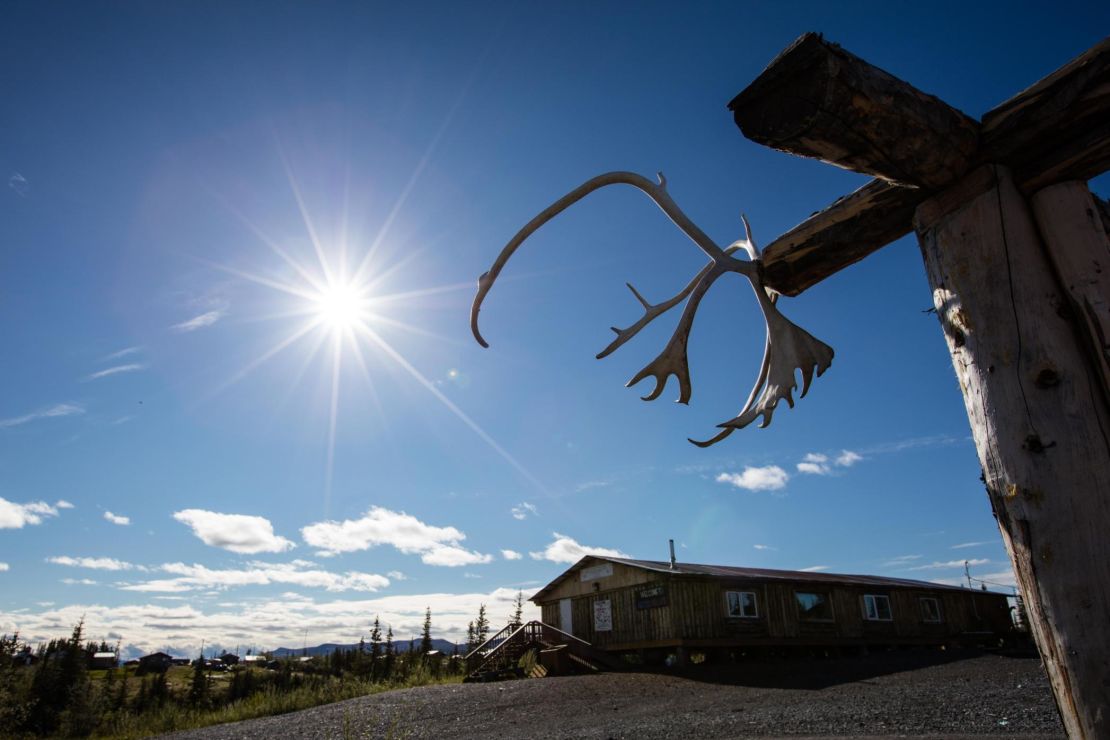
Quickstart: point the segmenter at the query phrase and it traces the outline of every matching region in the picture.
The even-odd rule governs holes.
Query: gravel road
[[[1064,737],[1039,659],[972,652],[906,651],[850,658],[749,663],[735,666],[696,666],[682,673],[614,673],[477,684],[437,686],[387,692],[288,714],[168,735],[183,740],[222,740],[262,738],[640,738],[830,737],[1037,738]]]

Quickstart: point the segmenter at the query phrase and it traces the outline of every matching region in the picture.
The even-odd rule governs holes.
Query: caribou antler
[[[644,315],[628,328],[611,327],[617,336],[596,358],[601,359],[616,350],[656,318],[683,301],[687,301],[677,326],[663,351],[627,383],[632,386],[649,377],[655,378],[655,388],[642,400],[654,400],[662,393],[670,376],[674,374],[679,384],[679,403],[688,403],[692,392],[687,357],[687,344],[695,315],[702,299],[716,280],[725,273],[734,272],[745,275],[752,284],[764,316],[767,330],[764,353],[759,375],[746,404],[735,418],[720,425],[722,431],[710,440],[690,442],[705,447],[717,442],[762,416],[761,428],[767,426],[778,402],[783,399],[792,407],[796,371],[801,371],[803,379],[802,397],[808,390],[815,369],[819,377],[831,364],[833,350],[785,318],[776,307],[778,295],[766,288],[762,282],[760,255],[746,217],[742,217],[746,236],[723,250],[682,212],[666,191],[666,179],[660,171],[657,184],[638,174],[629,172],[610,172],[590,179],[546,208],[521,229],[502,250],[490,270],[481,276],[471,312],[471,326],[475,339],[484,347],[488,347],[478,328],[478,318],[482,303],[508,260],[524,241],[542,225],[590,192],[612,184],[629,184],[647,194],[711,260],[680,293],[661,303],[651,304],[630,284],[626,284],[644,309]],[[736,260],[732,255],[741,248],[748,253],[749,261]]]

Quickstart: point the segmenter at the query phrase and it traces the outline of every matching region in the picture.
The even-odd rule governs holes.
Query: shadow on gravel
[[[963,650],[897,650],[860,656],[825,658],[818,657],[804,658],[799,657],[746,659],[741,662],[706,664],[661,672],[699,682],[746,687],[809,690],[819,690],[840,684],[865,683],[880,676],[938,666],[983,656],[984,651],[967,649]],[[1036,653],[1024,652],[993,653],[1015,659],[1038,660]]]

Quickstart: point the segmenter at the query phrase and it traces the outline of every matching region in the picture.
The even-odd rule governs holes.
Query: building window
[[[729,591],[725,593],[728,617],[733,618],[758,618],[758,611],[756,593],[747,591]]]
[[[830,599],[826,593],[806,592],[794,592],[799,612],[799,619],[803,621],[833,621],[833,613]]]
[[[931,597],[923,597],[919,599],[921,607],[922,618],[925,623],[938,623],[942,621],[940,606],[938,599]]]
[[[863,599],[865,619],[871,621],[892,621],[892,615],[889,597],[882,595],[865,595]]]

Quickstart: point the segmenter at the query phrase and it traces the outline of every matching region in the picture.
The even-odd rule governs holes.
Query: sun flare
[[[335,331],[346,331],[354,328],[367,318],[369,300],[365,293],[352,283],[337,282],[327,286],[313,299],[313,308],[318,323]]]

